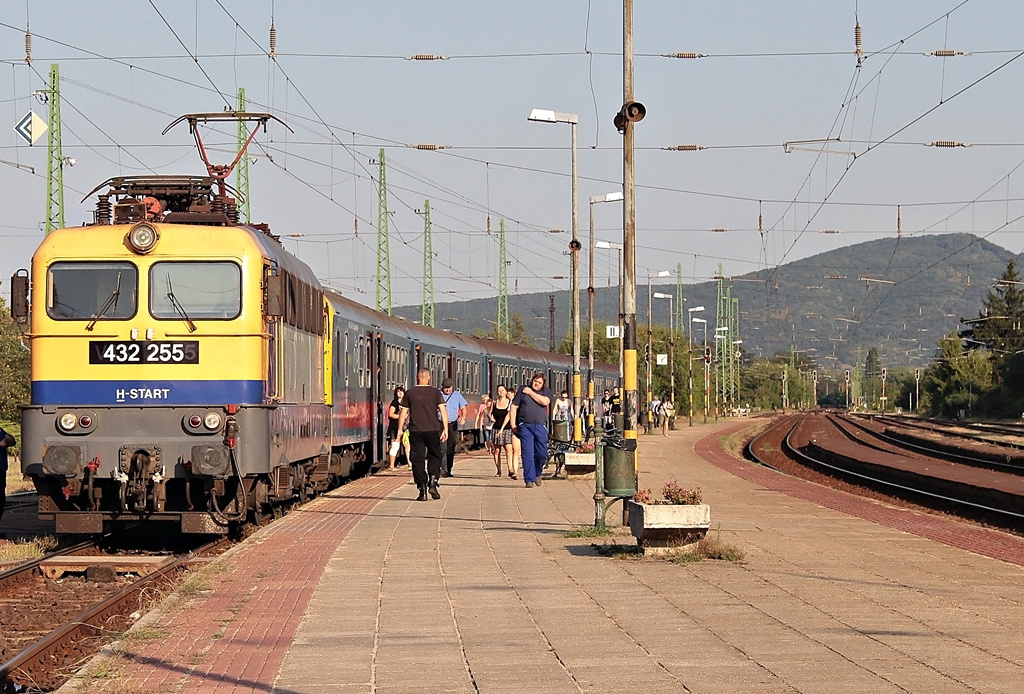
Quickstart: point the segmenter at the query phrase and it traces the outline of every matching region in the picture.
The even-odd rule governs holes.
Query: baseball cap
[[[445,378],[442,382],[442,388],[448,388],[453,387],[453,380],[450,378]]]

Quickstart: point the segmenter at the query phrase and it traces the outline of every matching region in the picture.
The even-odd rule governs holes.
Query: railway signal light
[[[884,366],[881,370],[881,380],[884,381],[886,380],[887,372],[886,368]]]
[[[704,358],[706,363],[709,364],[712,362],[712,357],[711,348],[709,347],[705,347],[705,354]]]
[[[920,368],[915,368],[915,380],[919,381],[920,379]]]
[[[850,372],[849,370],[845,370],[845,380],[848,384],[850,381]]]

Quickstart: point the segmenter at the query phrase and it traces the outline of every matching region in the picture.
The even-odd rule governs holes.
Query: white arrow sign
[[[33,145],[48,129],[47,123],[37,116],[31,109],[14,127],[15,132],[25,140],[29,145]]]

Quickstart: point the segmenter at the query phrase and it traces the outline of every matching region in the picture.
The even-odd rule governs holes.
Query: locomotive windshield
[[[51,265],[48,272],[47,314],[55,320],[85,320],[89,319],[122,320],[135,316],[137,305],[138,270],[132,263],[90,262],[56,262]]]
[[[155,263],[150,270],[150,308],[152,316],[159,319],[192,320],[206,319],[223,320],[236,318],[241,312],[241,271],[239,266],[231,262],[193,262],[176,261]]]

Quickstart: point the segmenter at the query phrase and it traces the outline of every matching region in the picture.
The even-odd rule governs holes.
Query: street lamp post
[[[653,297],[657,299],[669,299],[670,329],[669,354],[670,380],[670,397],[673,405],[675,402],[674,356],[675,326],[674,313],[673,309],[674,295],[663,293],[654,293]]]
[[[689,326],[688,353],[688,397],[689,401],[688,424],[692,428],[693,416],[693,395],[692,372],[692,351],[693,329],[692,325],[695,320],[692,313],[705,311],[705,306],[699,306],[687,309]]]
[[[623,327],[622,323],[623,319],[623,276],[622,272],[623,256],[623,245],[619,243],[600,241],[595,241],[595,247],[599,249],[614,250],[618,251],[618,316],[618,329],[620,348],[619,346],[620,385],[624,376],[623,365]]]
[[[580,364],[581,351],[580,338],[579,267],[579,251],[581,247],[578,237],[578,185],[577,162],[577,133],[578,115],[542,109],[533,109],[528,117],[529,121],[549,123],[569,123],[571,131],[571,176],[572,198],[572,238],[569,245],[571,256],[571,281],[573,328],[573,371],[572,375],[574,413],[573,442],[582,442],[582,422],[580,418],[581,400],[581,387]]]
[[[594,299],[595,294],[594,279],[594,251],[598,244],[595,239],[594,205],[598,203],[620,201],[624,198],[621,190],[610,193],[591,197],[589,201],[589,268],[588,304],[589,339],[588,364],[588,420],[587,424],[588,428],[592,428],[595,422],[594,401]],[[608,247],[612,247],[609,243],[603,242]],[[622,244],[617,244],[620,250]],[[619,282],[621,288],[621,275]]]

